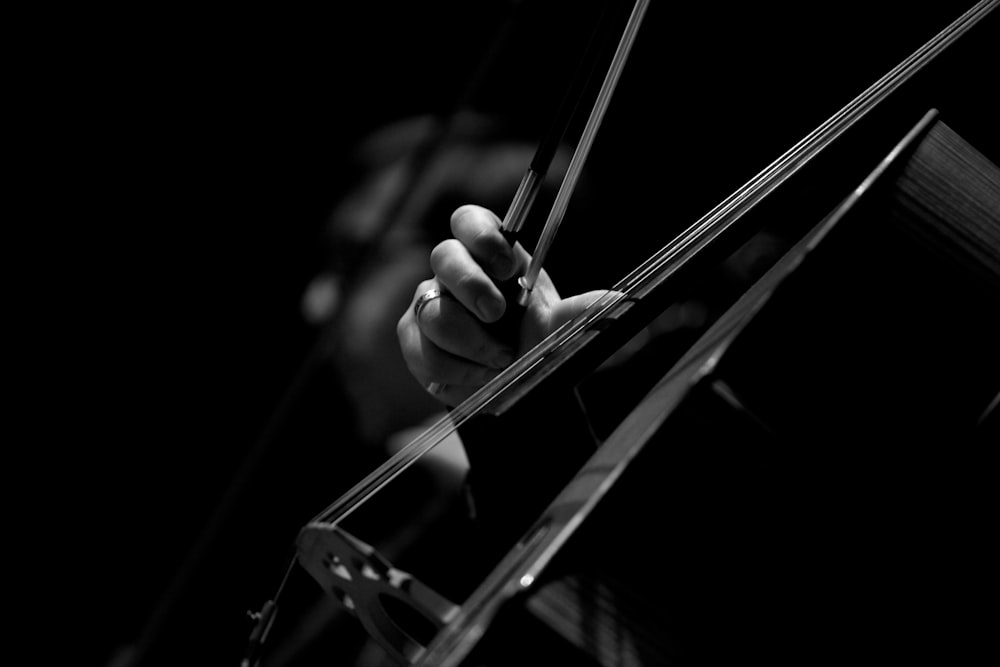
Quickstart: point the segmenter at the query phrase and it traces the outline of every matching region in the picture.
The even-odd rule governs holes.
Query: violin
[[[893,439],[906,436],[981,440],[996,401],[998,356],[986,351],[980,358],[988,370],[954,401],[902,392],[909,366],[889,359],[887,389],[906,396],[890,402],[855,390],[858,415],[830,424],[837,414],[796,400],[795,387],[817,401],[832,400],[790,366],[780,387],[759,380],[769,372],[756,355],[782,355],[776,332],[795,328],[797,336],[779,336],[798,361],[823,353],[860,372],[873,360],[857,361],[863,340],[830,354],[821,348],[850,337],[821,313],[810,314],[824,325],[802,328],[784,301],[837,242],[841,257],[853,257],[841,236],[877,195],[868,194],[861,205],[846,195],[853,192],[891,190],[884,173],[904,170],[902,154],[929,161],[928,151],[971,150],[931,110],[915,120],[912,110],[936,90],[910,93],[960,37],[980,27],[996,4],[980,2],[620,282],[612,294],[544,342],[303,528],[298,541],[300,564],[333,596],[348,604],[395,662],[422,665],[504,664],[524,654],[523,641],[545,626],[551,635],[529,652],[602,664],[714,664],[761,654],[783,665],[809,653],[846,659],[860,646],[858,637],[839,637],[842,645],[830,646],[837,615],[850,613],[870,624],[879,619],[852,605],[840,587],[861,599],[883,576],[896,599],[885,605],[906,620],[882,621],[896,642],[916,642],[913,628],[929,627],[901,605],[910,595],[892,575],[871,573],[913,548],[909,525],[896,536],[905,547],[870,532],[879,527],[866,518],[850,531],[834,530],[836,522],[886,511],[879,494],[913,488],[880,478],[894,467],[925,473]],[[343,528],[343,518],[456,428],[468,441],[492,441],[471,454],[472,470],[488,469],[490,480],[477,486],[479,520],[490,521],[493,541],[509,550],[459,604],[391,563]],[[821,220],[688,351],[603,439],[595,438],[578,406],[580,379],[683,293],[697,269],[730,253],[768,218]],[[973,240],[990,258],[958,262],[995,285],[998,170],[981,158],[965,171],[942,176],[960,182],[983,175],[992,184],[979,193],[986,212],[968,223],[993,227]],[[825,454],[803,456],[794,447],[826,439],[847,441],[862,428],[890,445],[859,459],[872,468],[857,476],[857,498],[834,498],[833,474],[844,475],[861,449],[817,445]],[[865,231],[871,267],[863,280],[836,274],[836,259],[825,259],[829,278],[843,288],[878,284],[878,263],[902,246]],[[993,287],[981,294],[966,282],[928,284],[915,280],[925,295],[942,292],[956,302],[968,297],[964,311],[985,312],[999,305]],[[824,278],[812,276],[804,302],[830,308],[839,300],[842,316],[883,317],[876,305],[824,292]],[[524,424],[532,425],[531,441],[556,464],[533,461],[529,472],[505,444],[524,437]],[[843,540],[862,540],[877,552],[874,565],[852,562],[849,544],[823,545],[823,529]],[[665,559],[698,581],[699,591],[655,569],[659,549],[683,553]],[[975,315],[965,322],[982,348],[997,330]],[[921,300],[912,296],[895,300],[898,319],[921,309]],[[846,382],[823,358],[809,370],[828,381]],[[861,166],[881,165],[865,179],[842,167],[845,154]],[[665,523],[633,517],[644,508],[668,507]],[[792,549],[829,550],[818,558],[809,552],[775,567]],[[544,416],[557,409],[574,416],[549,428]],[[906,413],[913,410],[945,413],[949,418],[923,419]],[[944,370],[935,382],[951,386],[962,378]],[[819,182],[838,194],[840,205],[818,193]],[[896,128],[897,144],[873,139]],[[804,621],[789,609],[807,610],[814,618]],[[264,629],[273,607],[264,607],[260,619]],[[810,568],[841,568],[819,577]],[[512,499],[509,488],[532,481]],[[649,534],[666,527],[669,533],[651,541]],[[907,337],[907,329],[889,327],[895,337]],[[934,592],[931,597],[942,605],[952,599]],[[707,488],[724,500],[700,498]],[[739,554],[748,545],[767,554]],[[661,496],[648,491],[669,480]],[[733,550],[729,558],[704,547]],[[795,526],[796,542],[781,534]],[[794,270],[809,255],[809,270]],[[950,650],[931,642],[929,653]],[[790,630],[776,632],[767,624],[782,624]]]
[[[760,164],[741,164],[740,148],[760,140],[751,123],[718,123],[721,137],[693,161],[661,155],[666,172],[642,172],[627,156],[642,144],[605,146],[598,134],[591,159],[631,167],[635,189],[701,184],[697,197],[670,192],[668,242],[652,255],[635,238],[626,256],[632,268],[611,294],[537,347],[303,526],[284,580],[306,572],[372,636],[388,660],[405,665],[501,664],[543,656],[573,664],[724,664],[741,658],[785,662],[842,661],[858,657],[960,656],[975,616],[964,611],[949,619],[932,612],[967,600],[949,593],[949,580],[971,588],[982,557],[975,527],[988,518],[980,498],[985,465],[964,478],[958,460],[912,445],[921,437],[945,444],[954,436],[963,455],[980,464],[975,448],[993,417],[998,376],[988,313],[995,311],[992,233],[997,223],[992,185],[965,197],[987,230],[941,258],[898,240],[932,232],[871,233],[870,228],[905,199],[903,183],[922,179],[907,170],[948,153],[995,155],[994,110],[967,74],[981,72],[996,36],[996,1],[949,13],[929,34],[915,34],[905,53],[873,56],[871,76],[821,118],[800,118],[791,135]],[[466,445],[470,468],[460,537],[435,553],[433,573],[387,558],[365,539],[364,516],[420,458],[456,434]],[[650,349],[640,359],[660,357],[644,374],[619,375],[604,365],[678,303],[696,294],[705,275],[767,230],[791,240],[773,263],[729,299],[720,316],[670,349]],[[725,51],[732,80],[708,82],[729,105],[725,110],[690,99],[671,103],[725,120],[769,97],[752,75],[768,63]],[[256,614],[246,664],[267,664],[267,647],[282,605],[281,589]],[[935,341],[954,354],[963,343],[980,352],[975,380],[947,371],[955,365],[922,358]],[[559,268],[579,259],[559,254],[562,241],[585,246],[611,242],[604,233],[582,241],[567,221],[547,265]],[[788,41],[760,44],[761,53],[790,62],[810,30],[780,32]],[[996,181],[988,159],[976,158],[941,182]],[[882,350],[903,347],[908,353],[872,381],[870,339]],[[927,295],[963,306],[948,309],[948,324],[920,322]],[[862,314],[866,332],[892,332],[855,339],[845,352],[829,353]],[[930,265],[945,266],[951,291],[915,279]],[[949,540],[966,558],[950,557],[920,540],[923,527],[934,544]],[[644,94],[625,67],[620,95],[633,101]],[[849,415],[836,394],[863,395],[866,408]],[[629,65],[653,50],[641,27]],[[896,397],[881,416],[870,409],[881,391]],[[879,266],[898,266],[900,279],[884,282]],[[838,301],[829,285],[848,286],[854,298]],[[736,165],[715,179],[711,167],[730,160]],[[684,112],[665,129],[682,137]],[[663,77],[698,75],[665,65]],[[930,365],[916,373],[906,367],[916,356]],[[932,376],[934,391],[907,382]],[[838,366],[859,374],[846,386]],[[617,95],[608,106],[608,123],[615,123]],[[921,288],[901,298],[906,280]],[[855,193],[877,192],[876,206]],[[940,491],[921,496],[922,483]],[[861,300],[869,285],[877,298]]]

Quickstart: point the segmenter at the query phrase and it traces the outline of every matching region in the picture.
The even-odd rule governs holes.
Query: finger
[[[501,220],[491,211],[482,207],[471,205],[466,205],[456,209],[451,218],[451,229],[454,237],[462,243],[476,260],[490,276],[501,281],[513,277],[518,270],[526,266],[529,258],[528,253],[518,245],[514,249],[500,231]]]
[[[437,347],[424,336],[418,343],[420,347],[420,365],[413,375],[425,385],[432,383],[453,388],[462,388],[470,393],[481,387],[496,377],[501,371],[497,369],[486,367],[455,356]]]
[[[498,374],[498,370],[445,351],[424,334],[411,307],[400,320],[397,326],[397,332],[403,357],[412,375],[426,388],[429,383],[445,384],[458,387],[480,387]],[[421,314],[422,320],[426,309]]]
[[[514,351],[489,333],[475,317],[456,299],[448,293],[443,293],[441,297],[428,302],[420,309],[418,325],[423,335],[439,349],[457,358],[469,361],[476,365],[497,369],[506,368],[514,359]],[[467,380],[453,378],[446,381],[467,384],[479,381],[475,377]]]
[[[553,330],[580,314],[604,297],[616,294],[613,290],[594,290],[588,292],[572,296],[562,300],[555,304],[550,313],[550,329]]]
[[[448,239],[438,244],[431,252],[430,263],[439,283],[463,306],[483,322],[493,322],[501,317],[505,309],[505,300],[496,285],[462,243],[455,239]]]
[[[430,395],[445,405],[452,406],[457,405],[473,394],[477,389],[495,376],[499,371],[488,369],[454,357],[437,348],[421,333],[411,310],[409,314],[400,319],[397,330],[404,359],[412,375]],[[459,383],[474,378],[479,373],[481,380],[471,387]],[[450,378],[454,381],[450,384],[444,382],[444,378]]]

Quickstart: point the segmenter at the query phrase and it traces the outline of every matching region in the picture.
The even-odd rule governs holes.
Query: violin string
[[[995,7],[1000,0],[982,0],[974,6],[780,157],[623,279],[575,318],[564,324],[416,438],[316,516],[314,522],[333,522],[345,518],[468,420],[488,408],[543,361],[573,340],[655,277],[662,277],[664,268],[675,261],[675,269],[733,224],[741,214],[796,172],[825,147],[874,107],[876,103],[901,85],[949,44]]]
[[[344,519],[356,510],[365,501],[380,490],[474,416],[482,413],[495,402],[504,397],[504,392],[527,375],[543,361],[559,350],[627,296],[610,290],[597,299],[578,317],[565,323],[447,414],[439,419],[420,435],[400,450],[314,518],[313,522],[327,523]]]
[[[741,214],[766,196],[872,109],[879,102],[909,79],[926,64],[997,5],[997,0],[982,0],[975,5],[814,130],[734,193],[725,199],[666,246],[616,284],[614,289],[630,293],[653,276],[662,277],[664,268],[672,261],[677,261],[675,269],[682,265],[681,252],[690,251],[683,257],[690,257],[717,237],[739,218]]]

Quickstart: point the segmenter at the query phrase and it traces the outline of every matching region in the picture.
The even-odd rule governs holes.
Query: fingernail
[[[489,296],[483,296],[478,299],[476,304],[482,319],[488,322],[494,321],[500,318],[503,312],[503,305],[500,301]]]

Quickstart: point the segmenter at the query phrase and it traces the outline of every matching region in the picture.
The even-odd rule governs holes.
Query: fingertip
[[[491,295],[486,295],[479,297],[476,301],[476,306],[481,319],[486,322],[493,322],[499,319],[503,315],[504,309],[504,304],[500,301]]]
[[[489,209],[473,204],[466,204],[460,206],[454,210],[450,218],[450,222],[453,234],[457,235],[460,227],[465,223],[472,223],[477,224],[481,221],[486,220],[491,221],[497,218]]]
[[[450,219],[452,223],[454,223],[459,220],[466,215],[471,211],[477,207],[471,204],[465,204],[458,207],[453,211]]]
[[[488,273],[495,279],[502,280],[512,277],[517,268],[517,258],[511,243],[501,231],[502,221],[492,210],[476,205],[468,204],[458,207],[452,214],[451,227],[454,237],[467,247],[471,253]]]

